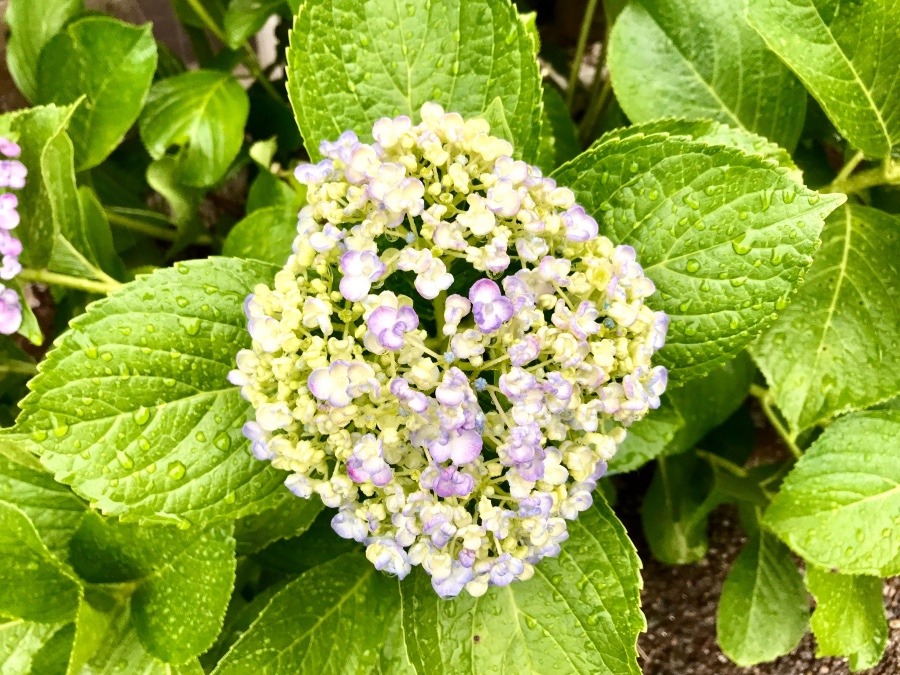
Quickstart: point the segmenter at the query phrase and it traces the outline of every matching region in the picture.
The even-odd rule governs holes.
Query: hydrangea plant
[[[531,1],[485,0],[396,4],[385,0],[171,0],[191,53],[176,54],[145,27],[85,9],[80,0],[9,0],[6,65],[24,103],[0,117],[0,666],[5,672],[289,673],[640,672],[641,550],[668,564],[693,564],[707,555],[710,515],[722,504],[735,506],[747,540],[723,584],[716,625],[720,650],[740,667],[788,655],[811,628],[821,656],[843,655],[854,670],[877,665],[889,641],[880,580],[900,572],[900,421],[897,164],[900,30],[887,1],[787,3],[769,0],[588,2],[571,45],[552,43],[567,12],[528,14]],[[754,420],[779,440],[765,453],[754,449]],[[275,59],[262,64],[255,44],[274,44]]]

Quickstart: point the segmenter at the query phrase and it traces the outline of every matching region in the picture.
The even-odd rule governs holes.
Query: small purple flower
[[[467,376],[457,367],[452,367],[447,371],[445,371],[442,381],[435,389],[435,397],[442,406],[455,407],[462,405],[465,401],[474,399]]]
[[[367,547],[366,556],[376,569],[395,575],[401,580],[410,572],[411,568],[408,556],[405,550],[393,540],[380,536]]]
[[[474,579],[474,574],[471,569],[463,564],[454,564],[450,574],[446,577],[439,580],[433,577],[432,582],[433,588],[438,595],[443,598],[449,598],[459,596],[465,585]]]
[[[543,279],[563,287],[567,286],[569,282],[568,276],[571,269],[571,260],[560,258],[556,258],[552,256],[544,256],[539,263],[537,270],[538,275]]]
[[[550,493],[544,492],[534,492],[532,496],[521,499],[518,503],[519,508],[518,515],[524,518],[541,516],[545,518],[549,516],[551,510],[553,505],[553,497]]]
[[[505,450],[506,460],[504,464],[516,465],[529,463],[540,451],[543,438],[539,425],[535,422],[531,422],[511,430]]]
[[[18,144],[7,138],[0,136],[0,153],[9,158],[17,158],[21,153],[21,148]]]
[[[419,324],[419,319],[414,309],[409,306],[403,306],[398,309],[383,306],[375,309],[369,316],[367,320],[368,328],[375,336],[381,346],[392,351],[399,351],[403,346],[406,333],[417,328]]]
[[[327,367],[315,369],[310,373],[307,383],[307,387],[316,398],[338,408],[348,406],[354,398],[368,391],[377,392],[378,384],[374,377],[374,373],[368,364],[336,360]]]
[[[332,518],[331,523],[332,529],[340,536],[345,539],[351,539],[362,543],[368,535],[368,529],[365,522],[361,519],[354,515],[353,510],[349,508],[341,508],[337,514]]]
[[[242,431],[243,435],[251,442],[251,452],[258,460],[271,460],[277,456],[269,447],[267,441],[268,435],[258,423],[252,421],[244,424]]]
[[[470,429],[446,434],[428,444],[428,448],[432,457],[435,462],[443,462],[449,459],[454,465],[463,465],[471,463],[480,455],[483,445],[483,438],[477,431]]]
[[[11,280],[21,271],[22,267],[18,260],[18,256],[22,253],[22,245],[20,241],[11,235],[5,230],[0,230],[0,256],[2,256],[2,266],[0,266],[0,279],[7,280]]]
[[[393,379],[390,384],[390,391],[410,410],[420,414],[425,412],[428,408],[428,398],[425,394],[413,390],[406,379],[397,377]]]
[[[370,290],[372,283],[380,279],[386,270],[386,266],[379,258],[377,254],[371,251],[348,251],[341,256],[340,267],[343,276],[339,285],[340,291],[344,298],[351,301],[359,301],[366,297]]]
[[[23,163],[17,160],[0,160],[0,187],[10,187],[16,189],[20,189],[24,187],[26,182],[27,170]]]
[[[598,224],[594,218],[587,214],[585,210],[581,205],[575,205],[562,214],[562,219],[566,229],[566,237],[569,241],[578,242],[587,242],[597,237],[599,232]]]
[[[469,495],[474,488],[474,480],[471,475],[458,471],[456,468],[451,466],[441,470],[434,484],[434,490],[437,495],[444,498],[455,497],[465,497]]]
[[[22,307],[18,294],[15,290],[3,287],[0,283],[0,333],[7,335],[11,335],[17,332],[21,326],[22,322]]]
[[[517,465],[516,469],[521,477],[528,481],[536,481],[541,480],[544,476],[545,470],[544,461],[546,454],[543,447],[536,446],[533,458],[528,462]]]
[[[487,334],[495,332],[513,316],[513,302],[508,298],[504,297],[498,285],[490,279],[480,279],[473,284],[469,292],[469,298],[472,303],[475,322],[481,332]]]
[[[540,355],[541,345],[540,340],[534,335],[527,335],[510,346],[508,350],[510,361],[514,366],[522,367],[534,360]]]
[[[524,570],[524,562],[518,558],[514,557],[509,553],[503,553],[494,563],[491,569],[490,576],[492,584],[496,586],[506,586],[519,577]]]
[[[321,185],[334,175],[334,167],[331,159],[324,159],[316,164],[304,163],[297,166],[294,172],[295,178],[302,184],[309,186],[314,186]]]
[[[521,368],[513,366],[508,372],[503,374],[499,379],[498,384],[501,391],[505,396],[511,400],[519,400],[525,398],[530,391],[538,389],[539,385],[535,376]]]
[[[0,229],[5,230],[11,230],[18,226],[21,219],[17,210],[18,204],[18,199],[16,195],[12,193],[4,193],[0,195]]]
[[[600,329],[600,325],[597,321],[599,314],[595,304],[589,300],[582,301],[573,313],[561,298],[557,303],[552,319],[553,324],[559,329],[568,331],[579,340],[585,340],[591,335],[598,333]]]
[[[384,487],[393,477],[393,472],[384,459],[383,441],[372,434],[366,434],[355,444],[353,452],[346,462],[348,476],[356,483],[364,483],[370,481],[377,487]]]

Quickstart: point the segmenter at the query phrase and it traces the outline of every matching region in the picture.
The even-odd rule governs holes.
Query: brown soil
[[[697,564],[678,566],[665,565],[652,559],[643,537],[637,512],[628,504],[622,504],[621,514],[644,564],[643,607],[649,630],[638,639],[644,675],[843,675],[851,673],[845,659],[815,657],[815,639],[809,633],[794,651],[772,663],[743,668],[731,663],[718,647],[716,640],[716,609],[723,582],[745,539],[733,510],[724,506],[714,514],[710,528],[710,548],[707,557]],[[885,602],[890,629],[890,638],[885,657],[876,668],[864,672],[868,675],[897,675],[900,671],[900,576],[885,583]]]

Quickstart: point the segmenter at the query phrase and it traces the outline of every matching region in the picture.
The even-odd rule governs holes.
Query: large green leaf
[[[81,587],[69,570],[53,556],[41,540],[27,515],[17,507],[4,501],[0,501],[0,558],[4,562],[0,568],[0,616],[9,617],[44,623],[58,623],[67,621],[74,617],[81,595]]]
[[[886,410],[851,414],[835,421],[808,450],[786,478],[779,493],[765,514],[765,523],[797,553],[811,563],[847,574],[867,574],[880,577],[900,574],[900,438],[900,411]]]
[[[72,18],[83,10],[83,0],[9,0],[6,16],[6,21],[11,31],[6,55],[8,69],[20,91],[28,100],[33,101],[37,98],[37,72],[40,54],[47,42]]]
[[[544,107],[538,155],[535,162],[545,173],[549,173],[562,164],[576,157],[581,151],[581,143],[578,135],[578,131],[572,119],[569,111],[559,91],[551,86],[545,85],[543,89],[543,97]]]
[[[255,210],[237,224],[230,232],[223,245],[222,255],[257,259],[282,266],[291,254],[293,241],[297,236],[297,219],[295,210],[281,206],[272,206]]]
[[[181,663],[202,653],[212,645],[220,630],[235,581],[235,540],[232,535],[232,525],[219,525],[200,531],[193,529],[183,530],[170,526],[150,526],[143,524],[104,523],[98,516],[86,518],[72,543],[72,564],[81,577],[92,583],[131,582],[136,586],[131,602],[131,616],[136,632],[149,653],[166,662]]]
[[[157,62],[156,44],[152,36],[150,25],[138,27],[104,16],[88,16],[72,23],[50,41],[42,51],[38,71],[38,100],[44,103],[71,104],[86,96],[71,118],[70,131],[75,147],[76,164],[79,170],[89,169],[101,163],[119,144],[128,130],[137,119],[148,93]]]
[[[887,156],[900,140],[900,70],[895,67],[900,45],[900,1],[890,0],[748,0],[747,19],[769,46],[797,75],[820,104],[837,129],[850,143],[869,157],[878,158]]]
[[[793,181],[785,168],[774,166],[771,160],[748,154],[736,148],[662,134],[645,135],[631,129],[627,134],[615,133],[552,174],[559,183],[573,188],[581,204],[600,222],[602,231],[616,243],[633,245],[648,276],[656,283],[657,292],[650,301],[652,307],[666,311],[671,319],[666,345],[659,355],[662,363],[670,368],[674,377],[684,380],[703,375],[745,347],[783,309],[801,274],[811,263],[825,216],[846,199],[843,195],[818,195]]]
[[[610,473],[619,473],[633,470],[661,455],[671,455],[690,449],[709,431],[725,421],[746,398],[754,373],[753,363],[745,352],[702,377],[691,381],[681,387],[669,389],[663,396],[660,409],[630,427],[625,440],[609,463]]]
[[[62,483],[67,483],[105,514],[136,518],[200,522],[222,517],[237,517],[265,509],[265,497],[281,488],[282,474],[251,456],[239,429],[249,416],[249,406],[226,380],[237,350],[250,344],[242,308],[243,297],[258,283],[269,281],[275,269],[264,264],[225,258],[215,258],[176,265],[134,282],[88,308],[58,340],[31,383],[32,393],[25,399],[19,426],[43,447],[42,462]]]
[[[17,619],[0,622],[0,671],[6,675],[27,675],[32,672],[32,666],[35,656],[44,646],[61,628],[60,624],[30,622]]]
[[[157,159],[162,158],[173,145],[179,147],[178,160],[178,174],[181,181],[189,185],[201,187],[213,185],[223,177],[240,150],[249,111],[249,99],[242,86],[227,72],[207,70],[189,72],[159,81],[152,88],[139,125],[141,137],[151,155]]]
[[[276,674],[369,673],[379,661],[386,634],[399,603],[397,582],[376,571],[362,555],[347,554],[303,574],[275,595],[252,625],[231,648],[214,671],[215,675]]]
[[[743,19],[743,0],[651,0],[632,0],[617,19],[610,36],[608,59],[611,79],[617,99],[631,120],[640,122],[671,115],[693,118],[709,118],[756,132],[788,148],[795,147],[804,122],[807,93],[794,75],[765,45]]]
[[[354,130],[362,138],[371,140],[371,126],[379,117],[405,114],[418,121],[420,105],[431,100],[468,118],[482,115],[499,96],[517,156],[530,160],[536,155],[541,123],[541,87],[533,39],[509,0],[450,0],[427,3],[399,3],[392,0],[310,0],[303,4],[294,24],[288,56],[288,93],[308,151],[315,157],[321,140],[333,139],[346,130]]]
[[[59,484],[22,448],[5,439],[0,442],[6,447],[0,448],[0,494],[4,500],[12,503],[30,519],[40,537],[49,550],[65,558],[68,543],[79,526],[85,512],[85,505],[67,488]]]
[[[238,48],[251,37],[258,32],[269,17],[274,14],[285,4],[285,0],[232,0],[225,11],[223,26],[228,46],[234,49]]]
[[[772,660],[793,650],[806,633],[809,620],[809,607],[803,580],[786,547],[770,534],[762,531],[751,538],[735,562],[724,583],[717,613],[717,630],[718,640],[723,652],[737,664],[745,666]]]
[[[402,583],[403,623],[408,654],[418,672],[438,674],[464,672],[473,674],[507,672],[639,674],[635,640],[646,624],[639,608],[640,564],[627,534],[607,504],[601,501],[568,525],[571,535],[558,558],[546,558],[536,566],[534,579],[491,590],[479,599],[464,594],[450,601],[437,597],[424,573]]]
[[[847,656],[853,671],[871,668],[877,664],[884,654],[888,639],[888,625],[886,620],[882,593],[883,581],[877,577],[839,575],[810,564],[807,568],[807,586],[817,602],[811,621],[811,626],[817,641],[817,656]]]
[[[282,490],[271,496],[272,507],[258,513],[246,516],[236,521],[234,535],[237,542],[237,555],[248,555],[263,549],[274,542],[298,536],[307,531],[323,508],[320,499],[300,499],[288,490]]]
[[[846,205],[828,218],[822,235],[823,243],[805,279],[792,303],[752,349],[769,384],[776,403],[792,429],[798,432],[846,411],[862,409],[900,394],[900,289],[895,282],[900,272],[900,219],[878,210],[857,205]]]

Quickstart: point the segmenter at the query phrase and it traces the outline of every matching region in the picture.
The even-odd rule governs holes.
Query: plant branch
[[[885,185],[900,185],[900,162],[896,162],[888,158],[879,166],[851,175],[852,171],[862,159],[859,154],[848,162],[832,183],[821,191],[826,192],[841,192],[848,195],[859,193],[870,188]]]
[[[0,374],[9,374],[33,376],[37,373],[37,365],[35,364],[21,361],[6,361],[1,363],[0,364]]]
[[[64,287],[100,295],[106,295],[119,288],[123,285],[115,280],[105,281],[96,281],[52,272],[48,270],[24,268],[19,274],[17,278],[23,281],[28,281]]]
[[[570,111],[572,110],[576,86],[578,81],[578,77],[585,52],[591,26],[592,26],[597,4],[597,0],[589,0],[582,23],[571,68],[566,96],[566,104]]]
[[[120,209],[108,208],[104,211],[110,223],[128,230],[165,241],[174,242],[179,239],[179,232],[173,228],[177,227],[162,216],[152,216],[166,225],[156,225],[137,218],[132,218]],[[192,242],[201,245],[210,245],[214,242],[209,235],[200,235]]]
[[[771,391],[760,386],[753,384],[750,389],[750,394],[755,397],[759,401],[763,411],[770,423],[777,432],[794,457],[799,460],[803,455],[803,451],[797,444],[797,438],[795,434],[790,433],[782,421],[773,406],[772,396]]]

